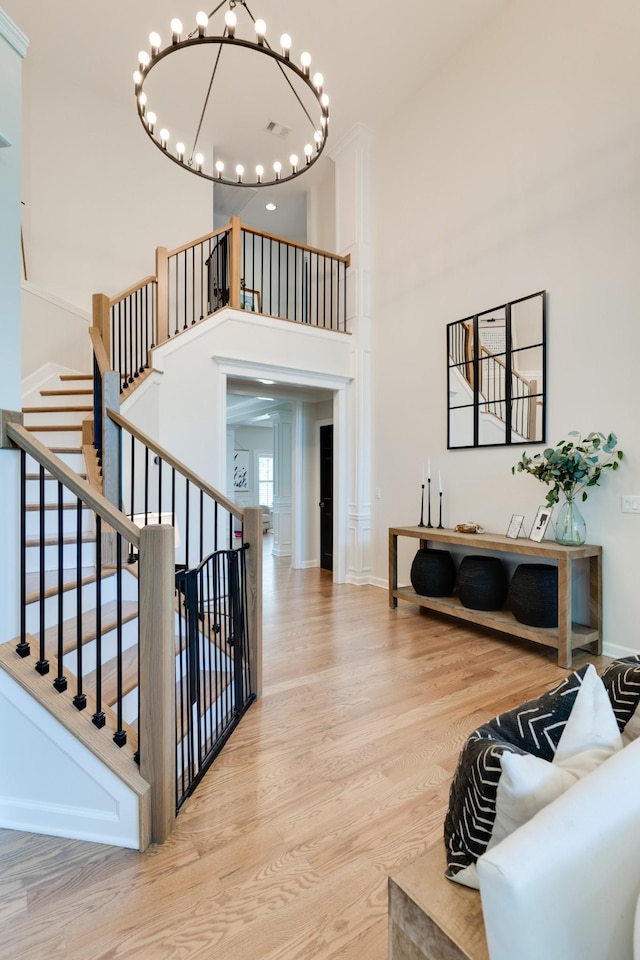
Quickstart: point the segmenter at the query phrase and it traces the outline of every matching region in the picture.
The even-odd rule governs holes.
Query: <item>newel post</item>
[[[229,306],[234,309],[240,309],[241,271],[241,238],[242,230],[240,218],[236,216],[232,216],[230,222],[230,254],[229,277]]]
[[[176,818],[176,676],[174,595],[175,591],[175,547],[174,530],[170,525],[146,525],[141,529],[139,563],[139,611],[140,625],[139,658],[139,746],[141,775],[151,785],[151,842],[163,843],[170,834]]]
[[[248,621],[250,671],[253,691],[259,699],[262,692],[262,615],[263,519],[261,507],[246,507],[244,511],[243,542],[249,544],[246,554],[247,615]]]
[[[94,294],[92,298],[92,324],[98,331],[101,337],[107,359],[111,366],[111,336],[110,313],[110,300],[105,294]]]
[[[166,341],[169,337],[169,317],[168,313],[169,295],[168,250],[164,247],[157,247],[155,256],[156,284],[156,328],[154,345],[158,345]]]

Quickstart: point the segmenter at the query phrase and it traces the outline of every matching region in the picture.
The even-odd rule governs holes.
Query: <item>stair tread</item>
[[[35,424],[33,425],[25,424],[25,429],[31,432],[77,432],[81,433],[82,429],[82,424]]]
[[[70,388],[66,389],[48,389],[39,391],[41,396],[83,396],[92,395],[93,391],[89,388]]]
[[[79,374],[63,374],[59,375],[59,381],[88,380],[93,380],[93,374]]]
[[[27,473],[24,478],[28,481],[39,481],[40,477],[40,473]],[[52,480],[58,480],[53,475],[45,471],[44,478],[45,481]],[[76,473],[79,477],[86,480],[87,478],[87,473]],[[52,450],[54,448],[49,448]]]
[[[82,454],[82,447],[66,447],[56,445],[47,447],[52,452],[58,454]]]
[[[77,618],[73,617],[62,623],[62,647],[65,654],[75,649],[77,642]],[[83,612],[81,623],[81,642],[85,644],[96,639],[96,608]],[[101,606],[102,624],[102,635],[117,627],[117,605],[114,600]],[[138,605],[136,601],[122,601],[122,620],[123,624],[135,619],[138,613]],[[58,638],[58,625],[55,624],[45,630],[44,636],[45,644],[45,649],[57,650]],[[34,638],[39,644],[39,634],[34,634]]]
[[[93,409],[93,405],[77,404],[68,404],[66,405],[43,405],[24,407],[22,409],[22,414],[30,414],[41,413],[43,414],[69,412],[91,412]]]
[[[25,584],[26,604],[40,600],[40,576],[39,572],[25,574]],[[59,579],[57,571],[44,571],[44,598],[58,594]],[[76,567],[60,570],[63,592],[74,589],[78,584]],[[81,568],[81,586],[96,581],[96,569],[93,565]],[[115,574],[114,567],[104,567],[102,573],[102,580]]]
[[[25,510],[31,512],[40,511],[41,507],[40,503],[30,503],[25,505]],[[58,502],[53,503],[46,503],[42,505],[45,511],[58,511]],[[77,509],[77,502],[62,502],[62,509],[65,510]],[[83,503],[82,508],[86,510],[92,509],[89,506]]]
[[[39,537],[26,538],[25,543],[25,547],[37,547],[41,545],[46,546],[57,546],[59,542],[57,536],[47,537],[42,542]],[[89,533],[81,535],[81,543],[95,543],[96,539],[95,534]],[[62,538],[63,545],[70,545],[78,543],[77,537],[69,535]]]

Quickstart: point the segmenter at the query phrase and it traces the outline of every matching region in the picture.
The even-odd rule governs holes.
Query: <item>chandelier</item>
[[[184,36],[181,20],[173,19],[170,25],[171,39],[164,47],[159,33],[152,32],[149,37],[150,51],[142,50],[138,55],[138,67],[133,74],[138,115],[145,131],[155,145],[165,156],[188,171],[215,183],[253,187],[270,186],[292,180],[310,169],[320,156],[327,140],[329,120],[329,99],[324,90],[324,78],[320,72],[311,73],[311,55],[305,51],[300,54],[299,65],[291,59],[292,38],[282,33],[277,51],[267,43],[265,20],[254,18],[244,0],[224,0],[210,15],[200,11],[196,16],[196,29]],[[295,109],[302,111],[301,121],[307,132],[289,155],[275,160],[266,167],[264,162],[251,167],[241,156],[232,156],[228,143],[219,152],[212,145],[200,146],[202,140],[215,124],[215,103],[220,110],[230,95],[230,83],[215,97],[213,90],[222,59],[231,48],[244,50],[268,59],[295,101]],[[189,147],[179,140],[174,141],[169,130],[161,124],[162,111],[152,98],[164,90],[165,98],[171,94],[171,82],[160,84],[154,93],[145,91],[145,86],[155,68],[162,62],[181,54],[174,62],[174,69],[185,68],[194,57],[184,55],[196,48],[211,48],[207,63],[205,88],[196,106],[197,128]],[[252,27],[252,37],[239,36],[236,8],[244,10]],[[219,33],[213,29],[212,19],[225,5],[224,25]],[[179,110],[176,115],[182,121]]]

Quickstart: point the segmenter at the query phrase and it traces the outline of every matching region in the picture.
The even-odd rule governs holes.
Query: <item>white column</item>
[[[293,442],[293,417],[291,412],[283,411],[271,415],[273,426],[274,484],[273,513],[273,556],[292,556],[292,537],[293,475],[292,464]]]
[[[359,124],[329,153],[335,164],[336,226],[336,242],[338,254],[351,257],[347,277],[347,325],[352,334],[353,346],[352,369],[353,379],[347,388],[346,447],[347,464],[336,458],[336,482],[346,468],[348,497],[347,518],[348,530],[345,580],[355,583],[367,583],[370,577],[371,506],[371,267],[372,260],[370,186],[371,182],[370,161],[372,134]]]

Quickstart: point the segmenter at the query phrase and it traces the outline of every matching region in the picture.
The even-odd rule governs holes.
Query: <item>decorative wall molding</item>
[[[0,7],[0,34],[13,48],[23,59],[25,57],[29,43],[29,39]]]

